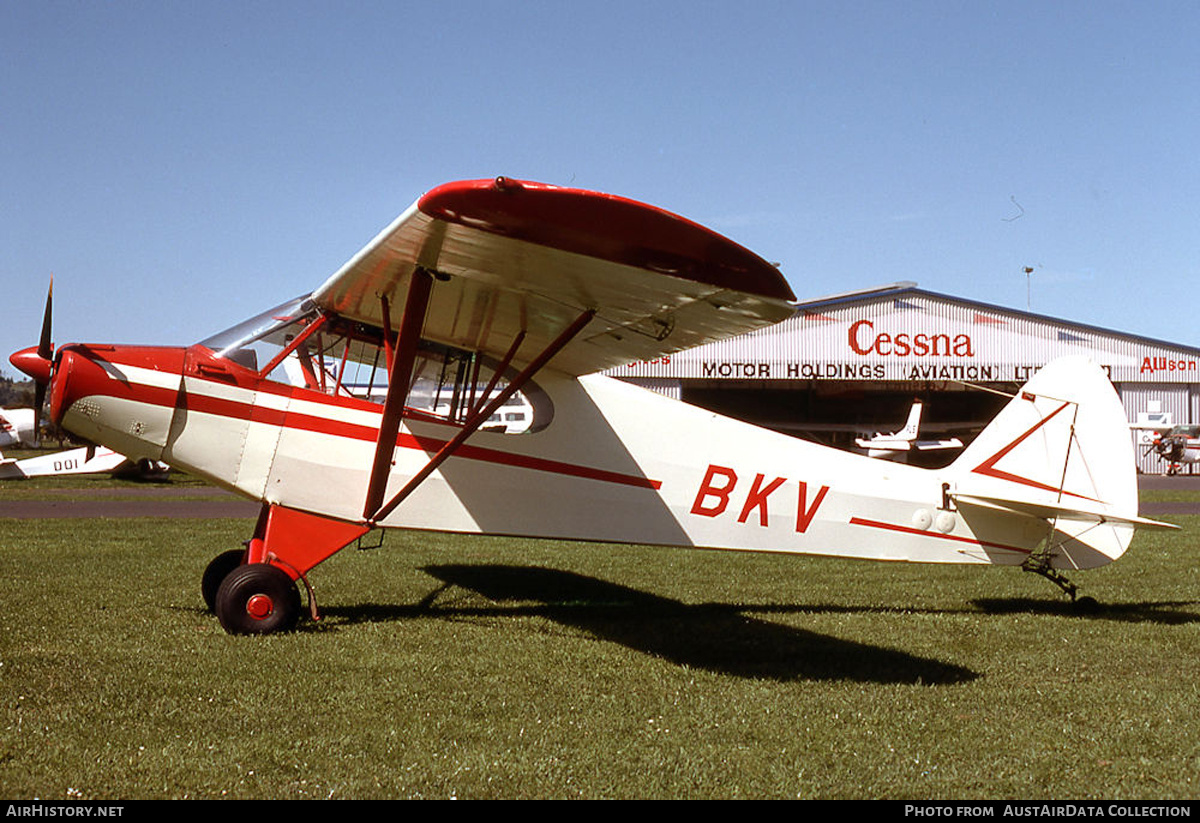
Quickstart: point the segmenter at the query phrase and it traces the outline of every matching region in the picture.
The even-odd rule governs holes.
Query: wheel
[[[201,585],[203,599],[210,612],[215,609],[216,595],[221,584],[228,574],[244,562],[246,554],[245,549],[238,549],[224,552],[213,559],[206,568],[202,577]]]
[[[280,569],[265,563],[240,565],[227,575],[217,590],[215,612],[223,628],[231,634],[264,634],[289,631],[295,627],[300,611],[300,594],[293,580]]]

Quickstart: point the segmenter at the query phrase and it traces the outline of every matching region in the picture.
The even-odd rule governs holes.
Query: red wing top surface
[[[319,306],[373,326],[384,324],[382,297],[388,301],[391,327],[397,327],[412,273],[418,266],[434,273],[435,281],[422,337],[500,358],[520,331],[527,333],[522,351],[539,351],[585,310],[597,312],[585,331],[555,358],[554,368],[579,375],[634,361],[648,359],[771,324],[792,315],[795,296],[777,268],[732,241],[676,215],[651,206],[605,194],[501,178],[446,184],[427,193],[312,295]]]

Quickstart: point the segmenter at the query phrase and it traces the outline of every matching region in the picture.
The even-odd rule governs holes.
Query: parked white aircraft
[[[596,373],[762,327],[793,315],[795,299],[778,269],[735,243],[674,214],[610,195],[498,178],[447,184],[428,192],[318,289],[189,348],[71,345],[51,349],[48,301],[41,342],[10,359],[50,393],[50,418],[65,429],[133,457],[161,460],[262,502],[262,513],[249,547],[219,554],[205,572],[201,591],[228,632],[265,633],[291,628],[299,616],[303,583],[314,618],[318,612],[307,577],[319,563],[375,528],[394,528],[829,555],[886,560],[1019,566],[1046,576],[1075,596],[1060,570],[1099,567],[1123,555],[1137,526],[1163,525],[1139,517],[1133,451],[1122,407],[1102,369],[1081,359],[1055,363],[1040,371],[948,468],[924,469],[830,449],[698,409]],[[460,388],[455,417],[410,407],[415,381],[444,377]],[[529,400],[534,418],[522,435],[485,431],[486,421],[518,390]],[[327,378],[292,386],[280,364],[293,354],[303,361],[338,363]],[[388,386],[383,405],[345,391],[351,385]]]
[[[15,446],[22,446],[33,447],[36,442],[36,415],[33,409],[0,409],[0,448]]]
[[[858,447],[866,450],[869,457],[904,461],[912,451],[931,451],[953,449],[961,449],[964,443],[958,438],[931,440],[923,440],[918,437],[923,408],[921,399],[914,399],[904,429],[890,434],[878,433],[869,438],[856,438],[855,442]]]
[[[1130,429],[1136,432],[1138,444],[1143,448],[1145,454],[1152,452],[1158,455],[1164,462],[1163,474],[1169,476],[1177,474],[1184,464],[1200,463],[1200,425],[1174,425],[1172,412],[1155,411],[1139,412],[1137,422],[1130,425]]]
[[[112,472],[122,464],[128,462],[125,456],[105,448],[81,447],[60,452],[21,459],[0,459],[0,479],[28,478],[38,476],[95,473]]]
[[[0,480],[65,475],[110,473],[117,476],[131,476],[146,479],[161,479],[166,477],[170,470],[166,464],[148,460],[132,461],[124,455],[103,447],[86,446],[22,459],[5,458],[0,454]]]

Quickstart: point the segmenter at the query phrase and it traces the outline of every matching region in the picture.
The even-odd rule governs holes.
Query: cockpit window
[[[322,314],[306,296],[283,304],[201,342],[219,356],[258,373],[262,377],[319,392],[383,403],[388,389],[388,356],[381,329]],[[462,423],[504,389],[508,382],[505,375],[495,375],[496,362],[480,354],[422,340],[418,350],[406,406],[412,412],[453,423]],[[516,434],[544,428],[551,416],[551,403],[532,383],[522,392],[517,392],[483,425],[482,429]]]

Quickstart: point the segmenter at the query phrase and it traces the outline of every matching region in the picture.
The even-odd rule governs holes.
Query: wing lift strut
[[[585,310],[493,398],[470,413],[459,432],[439,449],[428,462],[387,503],[383,502],[400,422],[405,404],[422,323],[428,302],[431,279],[427,272],[420,270],[414,275],[389,376],[389,385],[362,517],[371,528],[389,515],[504,404],[514,394],[522,389],[558,352],[577,336],[595,315],[595,310]],[[524,339],[523,332],[518,334],[497,371],[501,373],[508,366]]]
[[[361,522],[340,521],[272,504],[265,504],[252,539],[248,542],[244,562],[248,564],[265,563],[275,567],[306,586],[311,617],[320,620],[313,590],[306,576],[312,568],[377,527],[505,403],[514,394],[522,389],[546,364],[587,326],[597,312],[593,309],[584,310],[489,401],[471,410],[458,433],[438,449],[424,466],[397,492],[385,500],[401,423],[411,387],[413,370],[434,283],[441,275],[419,267],[412,274],[400,327],[393,337],[386,297],[382,299],[385,353],[387,357],[389,381],[367,489]],[[524,330],[517,334],[482,398],[488,398],[499,377],[508,368],[526,337]]]

